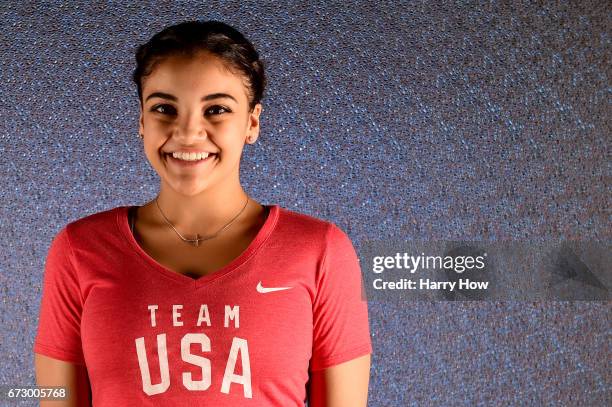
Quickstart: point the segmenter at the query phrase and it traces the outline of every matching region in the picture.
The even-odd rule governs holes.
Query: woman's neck
[[[258,204],[251,200],[239,184],[235,187],[215,188],[215,190],[206,190],[196,196],[186,196],[162,184],[156,203],[154,199],[146,205],[154,223],[167,225],[163,215],[179,230],[183,233],[205,235],[214,233],[240,214],[234,221],[238,222]]]

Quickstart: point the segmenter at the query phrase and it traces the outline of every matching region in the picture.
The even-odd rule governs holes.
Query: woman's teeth
[[[173,152],[172,155],[175,158],[187,161],[196,161],[198,160],[205,159],[211,154],[206,152],[204,153],[191,153]]]

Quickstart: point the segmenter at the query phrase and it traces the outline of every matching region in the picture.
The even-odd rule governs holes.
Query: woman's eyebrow
[[[200,101],[206,101],[221,98],[229,98],[233,100],[237,103],[239,102],[232,96],[228,94],[224,93],[214,93],[202,97]],[[177,101],[176,97],[170,94],[162,92],[154,92],[147,97],[145,101],[147,101],[152,98],[157,97],[173,101]]]

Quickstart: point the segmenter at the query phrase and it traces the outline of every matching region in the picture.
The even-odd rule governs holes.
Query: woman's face
[[[143,103],[140,118],[140,132],[143,136],[145,154],[163,183],[182,194],[192,196],[212,186],[226,182],[239,182],[239,164],[245,142],[251,144],[257,139],[259,131],[259,115],[262,107],[259,103],[249,113],[247,91],[243,77],[228,70],[219,58],[208,53],[198,53],[195,57],[173,56],[158,63],[150,75],[144,78],[142,86]],[[172,158],[172,152],[207,152],[211,154],[204,160],[195,162]]]

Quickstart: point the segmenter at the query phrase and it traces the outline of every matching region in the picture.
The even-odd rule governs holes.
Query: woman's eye
[[[216,105],[206,110],[207,115],[210,111],[213,115],[218,115],[224,113],[230,112],[230,110],[222,106]]]
[[[177,113],[172,106],[165,104],[161,105],[156,105],[151,108],[151,112],[163,114],[169,114],[173,115]],[[207,109],[205,113],[206,115],[210,115],[217,116],[221,114],[231,112],[228,108],[219,105],[215,105]]]
[[[151,111],[164,114],[172,114],[174,110],[171,106],[167,105],[157,105],[152,108]]]

